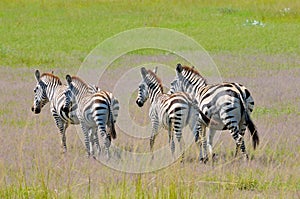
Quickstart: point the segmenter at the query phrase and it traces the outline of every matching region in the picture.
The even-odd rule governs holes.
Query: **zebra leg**
[[[66,130],[68,126],[68,123],[66,123],[63,125],[63,129],[61,133],[62,141],[61,140],[62,144],[62,149],[63,151],[61,152],[66,153],[67,152],[66,137]]]
[[[201,125],[198,120],[195,124],[193,129],[191,129],[194,135],[194,139],[196,143],[198,142],[200,135],[201,129]]]
[[[85,123],[83,122],[80,123],[81,127],[81,128],[83,132],[84,136],[84,140],[86,149],[87,157],[90,157],[90,142],[89,133],[90,135],[89,130],[89,128],[85,126],[87,125],[83,124]]]
[[[231,132],[231,134],[236,143],[236,148],[235,157],[237,157],[237,155],[239,152],[239,150],[242,144],[243,138],[240,134],[239,131],[239,126],[237,125],[233,125],[229,127],[229,129]]]
[[[185,150],[184,152],[185,144],[183,137],[182,139],[178,140],[180,148],[180,153],[182,154],[181,157],[181,163],[184,163]]]
[[[111,159],[110,158],[110,153],[109,148],[111,144],[111,142],[109,137],[106,132],[105,127],[104,125],[104,127],[98,126],[98,131],[100,132],[100,136],[101,136],[104,142],[105,152],[107,160]]]
[[[173,159],[174,159],[175,146],[174,139],[173,131],[172,127],[173,128],[171,120],[169,120],[168,128],[169,142],[172,155]]]
[[[193,133],[195,137],[195,142],[196,142],[199,149],[199,161],[202,162],[206,163],[206,162],[208,159],[207,155],[206,136],[205,127],[206,126],[202,125],[201,120],[200,122],[198,118],[198,120],[194,126],[193,131]],[[203,152],[204,150],[204,154],[203,156]],[[200,136],[200,141],[199,139]]]
[[[96,128],[91,128],[89,132],[90,146],[90,154],[94,157],[92,158],[97,159],[97,156],[100,157],[100,146],[98,137],[98,133]]]
[[[240,148],[241,146],[241,151],[243,155],[245,160],[248,160],[249,159],[248,155],[246,151],[246,148],[244,140],[244,136],[246,129],[246,123],[242,123],[244,124],[240,125],[240,134],[242,137],[241,145]]]
[[[184,154],[182,146],[183,145],[182,142],[181,137],[182,139],[182,128],[183,127],[179,126],[174,125],[174,133],[179,144],[180,148],[180,155],[182,152],[181,158],[181,162],[183,162],[184,158]],[[176,122],[180,124],[182,123],[180,122]],[[175,152],[175,149],[174,150]]]
[[[93,131],[91,128],[88,133],[89,141],[89,148],[90,152],[89,150],[90,156],[91,154],[94,158],[94,137],[93,139],[94,135]]]
[[[204,163],[204,164],[208,161],[207,148],[207,142],[206,133],[206,129],[205,125],[201,124],[199,124],[199,130],[201,134],[201,156],[199,158],[200,162]]]
[[[62,153],[66,153],[67,152],[66,137],[65,133],[68,126],[68,123],[65,123],[56,112],[54,112],[52,113],[57,127],[58,127],[61,137],[61,143]]]
[[[199,155],[198,159],[199,157],[199,161],[200,163],[203,158],[202,144],[202,143],[203,142],[199,141],[196,143],[199,151]]]
[[[153,149],[154,144],[155,140],[158,130],[158,122],[157,120],[153,120],[152,123],[152,130],[150,140],[150,150],[152,154],[152,159],[154,158]]]
[[[236,148],[235,157],[237,157],[237,155],[239,152],[239,150],[241,150],[243,157],[244,155],[244,160],[248,160],[248,153],[247,155],[244,141],[244,137],[246,126],[247,125],[243,124],[238,126],[233,126],[231,131],[232,133],[232,135],[236,142]]]
[[[92,129],[94,136],[94,140],[93,141],[95,145],[96,143],[96,150],[97,154],[96,154],[100,159],[101,150],[99,142],[98,133],[96,128],[94,128]]]
[[[216,131],[215,129],[209,128],[208,129],[208,134],[207,141],[207,145],[209,152],[210,156],[212,159],[213,162],[215,157],[216,156],[214,152],[213,154],[213,141]]]
[[[171,151],[173,160],[175,160],[175,147],[174,136],[172,136],[170,146]]]

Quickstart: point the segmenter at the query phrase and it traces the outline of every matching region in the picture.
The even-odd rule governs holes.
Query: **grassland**
[[[175,1],[171,3],[163,1],[90,1],[86,2],[76,1],[5,1],[0,2],[0,122],[0,198],[227,198],[241,197],[246,198],[300,198],[300,139],[299,135],[300,105],[300,66],[300,3],[293,1],[213,1]],[[187,162],[184,166],[178,162],[165,169],[145,174],[133,174],[116,171],[106,167],[94,160],[85,158],[84,148],[73,127],[69,127],[67,135],[68,153],[63,155],[59,153],[59,136],[48,107],[38,116],[31,114],[30,109],[32,104],[35,81],[33,77],[34,69],[38,68],[44,71],[53,70],[62,77],[67,73],[76,73],[81,63],[87,55],[97,44],[122,31],[141,27],[162,27],[177,30],[195,39],[209,52],[217,65],[224,81],[237,81],[247,86],[251,91],[256,103],[253,118],[259,130],[261,143],[257,151],[251,150],[250,139],[246,134],[246,141],[252,160],[246,163],[233,158],[234,143],[228,132],[224,132],[216,143],[215,148],[221,159],[214,165],[200,165],[197,161],[197,155],[195,146],[190,147],[186,155]],[[134,141],[127,139],[125,134],[120,133],[116,145],[134,147]],[[256,26],[245,23],[247,19],[251,21],[256,20],[262,22],[265,26]],[[142,112],[137,110],[135,114],[139,117]],[[121,66],[112,70],[122,71]],[[149,141],[141,141],[145,146]],[[288,12],[283,10],[290,7]]]
[[[86,55],[99,43],[117,33],[133,28],[142,27],[162,27],[174,29],[192,37],[211,53],[226,52],[237,54],[256,54],[299,53],[299,37],[294,36],[299,34],[299,17],[300,3],[288,1],[255,1],[240,3],[236,1],[230,2],[189,1],[181,2],[176,0],[172,3],[147,1],[143,2],[127,1],[90,1],[86,2],[76,1],[54,1],[48,2],[28,0],[29,1],[1,1],[1,28],[0,49],[1,61],[0,65],[13,67],[41,65],[48,68],[62,66],[72,68],[79,65]],[[260,27],[245,26],[246,19],[262,21],[266,26],[264,28]],[[290,12],[282,13],[283,8],[290,8]]]

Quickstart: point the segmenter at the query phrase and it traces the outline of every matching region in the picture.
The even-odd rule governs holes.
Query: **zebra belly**
[[[213,114],[211,117],[211,121],[209,125],[209,129],[210,128],[217,130],[223,130],[225,126],[222,120],[219,115],[220,114]]]
[[[217,130],[226,130],[228,126],[228,124],[238,124],[242,121],[241,108],[242,107],[237,106],[233,106],[229,108],[227,107],[223,107],[218,111],[213,113],[207,114],[206,114],[211,120],[209,126],[211,128]]]
[[[77,111],[73,111],[69,113],[69,122],[72,124],[79,124],[79,120],[77,116],[77,112],[76,114]]]

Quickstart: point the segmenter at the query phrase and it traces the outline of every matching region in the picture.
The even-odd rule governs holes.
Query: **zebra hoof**
[[[97,160],[96,156],[94,155],[92,156],[94,160]]]
[[[212,161],[216,162],[218,159],[218,154],[214,153],[212,155]]]
[[[68,150],[64,147],[62,147],[61,152],[61,154],[65,154],[67,151]]]
[[[90,153],[88,151],[86,154],[86,158],[89,159],[90,157]]]
[[[206,164],[208,161],[208,157],[204,157],[206,158],[200,158],[200,163]]]
[[[248,154],[245,154],[244,157],[244,161],[248,161],[249,159],[249,158]]]

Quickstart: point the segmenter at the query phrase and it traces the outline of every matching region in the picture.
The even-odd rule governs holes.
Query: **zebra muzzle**
[[[144,106],[143,105],[143,103],[141,101],[137,100],[136,99],[136,104],[140,107]]]
[[[39,108],[34,108],[34,106],[32,106],[31,111],[35,113],[35,114],[39,114],[41,111],[41,109]]]
[[[62,111],[64,111],[68,116],[69,112],[69,108],[68,108],[64,106],[63,108],[62,106]]]

